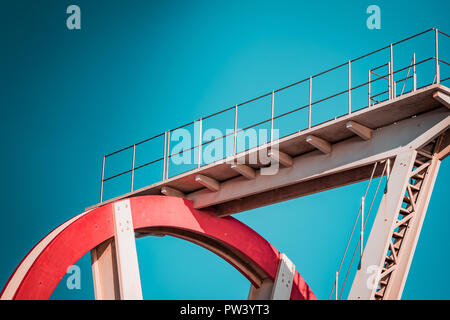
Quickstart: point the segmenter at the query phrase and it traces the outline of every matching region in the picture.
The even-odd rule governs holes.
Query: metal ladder
[[[414,233],[408,232],[412,220],[416,213],[416,209],[423,197],[419,197],[426,177],[430,170],[433,158],[433,154],[437,147],[439,139],[438,137],[424,147],[415,151],[417,152],[413,167],[410,173],[409,180],[400,210],[398,214],[397,219],[391,234],[391,238],[382,266],[381,274],[379,278],[379,282],[374,297],[377,300],[383,300],[389,286],[390,280],[399,263],[399,258],[402,248],[402,243],[406,242],[408,237],[413,237]]]

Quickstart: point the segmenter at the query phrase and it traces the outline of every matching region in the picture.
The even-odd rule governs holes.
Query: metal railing
[[[342,95],[347,94],[348,98],[347,114],[351,114],[354,109],[352,105],[352,92],[364,86],[368,86],[368,100],[367,105],[360,108],[369,107],[381,102],[397,97],[396,88],[398,83],[404,82],[400,95],[404,94],[406,81],[413,78],[413,87],[411,91],[417,90],[417,79],[416,66],[434,59],[435,63],[434,69],[434,79],[427,85],[447,81],[450,77],[441,79],[439,62],[449,65],[448,63],[439,58],[439,45],[438,38],[439,34],[449,37],[449,35],[433,27],[424,31],[336,66],[286,86],[233,106],[188,123],[108,154],[103,157],[102,168],[100,203],[103,202],[104,183],[120,176],[131,173],[131,191],[134,191],[135,171],[155,163],[163,162],[162,181],[169,179],[169,164],[171,158],[182,153],[198,149],[198,168],[202,167],[202,147],[208,144],[233,135],[233,155],[237,156],[237,138],[239,133],[260,125],[270,122],[270,144],[274,139],[274,121],[304,109],[308,109],[308,129],[319,124],[312,125],[312,106]],[[428,33],[434,31],[434,56],[418,61],[414,52],[412,61],[408,66],[395,70],[393,66],[394,52],[394,47],[399,44]],[[313,79],[317,78],[340,68],[348,68],[348,88],[344,90],[318,100],[313,101]],[[302,84],[307,82],[309,89],[309,102],[305,105],[293,109],[276,116],[274,115],[276,94],[289,88]],[[252,102],[271,96],[271,117],[267,119],[238,130],[238,109]],[[203,142],[202,129],[202,121],[217,116],[231,110],[234,111],[234,131],[209,141]],[[368,71],[368,81],[352,87],[352,63],[386,50],[389,50],[389,62]],[[199,127],[199,144],[176,153],[170,153],[170,137],[172,132],[197,123]],[[164,135],[164,155],[138,166],[135,166],[136,154],[136,146],[156,139]],[[132,148],[132,168],[105,178],[105,168],[107,158]],[[382,79],[388,81],[388,88],[380,93],[372,94],[373,84]],[[405,78],[395,81],[395,75],[408,69],[408,73]],[[387,66],[387,74],[380,74],[373,72]],[[388,93],[388,98],[384,100],[374,99]],[[413,76],[409,76],[409,72],[412,67]],[[299,131],[296,131],[279,138],[285,137]],[[373,80],[372,75],[377,75]],[[334,120],[330,119],[324,122]]]

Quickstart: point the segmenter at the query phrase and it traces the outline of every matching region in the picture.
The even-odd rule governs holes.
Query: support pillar
[[[391,237],[408,183],[410,173],[412,169],[416,155],[416,150],[407,150],[398,154],[395,160],[391,174],[388,181],[385,194],[383,196],[362,257],[361,267],[356,274],[350,291],[348,299],[355,300],[366,300],[373,299],[377,288],[378,277],[381,272],[385,258],[385,254],[388,249],[391,239]]]
[[[112,215],[115,229],[115,235],[113,239],[109,239],[98,246],[91,251],[92,268],[93,274],[95,297],[98,300],[122,299],[123,300],[142,300],[142,293],[138,263],[136,248],[134,230],[129,198],[120,202],[114,203]]]

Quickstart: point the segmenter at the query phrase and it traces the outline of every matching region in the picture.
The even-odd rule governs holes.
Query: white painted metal
[[[273,284],[275,283],[269,279],[265,279],[262,283],[259,288],[254,287],[252,284],[249,291],[248,300],[270,300],[273,288]]]
[[[195,181],[199,183],[211,191],[216,192],[214,191],[218,191],[220,188],[220,183],[216,180],[206,176],[205,175],[197,174],[195,177]]]
[[[384,194],[382,199],[362,257],[361,265],[361,269],[357,271],[348,298],[354,300],[366,300],[373,299],[377,287],[376,272],[381,272],[385,252],[387,252],[391,237],[407,186],[410,173],[414,163],[416,155],[416,151],[405,147],[397,156],[388,183],[388,192]]]
[[[401,245],[401,249],[397,259],[398,260],[396,268],[391,275],[387,289],[383,299],[400,299],[404,288],[415,250],[424,220],[430,199],[441,161],[435,156],[431,162],[430,168],[428,170],[420,190],[418,198],[415,205],[416,206],[413,217],[410,220],[408,226],[407,235],[404,239]]]
[[[231,165],[231,168],[237,172],[241,175],[250,180],[254,179],[256,177],[256,173],[254,169],[246,165],[237,163],[235,163]]]
[[[185,198],[185,194],[182,192],[173,188],[166,186],[165,186],[161,188],[161,193],[167,196],[172,196],[176,197]]]
[[[450,109],[450,96],[444,93],[440,92],[436,92],[433,94],[433,98],[441,103],[445,106]]]
[[[91,250],[91,260],[93,277],[95,300],[120,300],[120,290],[117,266],[115,244],[114,239],[110,239]]]
[[[121,299],[126,300],[142,300],[142,293],[135,239],[130,202],[128,198],[119,202],[114,203],[114,208],[113,217],[115,229],[115,242],[117,265]]]
[[[285,153],[278,150],[273,150],[273,149],[268,152],[268,156],[272,158],[277,162],[281,163],[282,165],[286,167],[290,167],[293,165],[293,161],[292,157]]]
[[[277,175],[256,175],[254,180],[248,180],[238,177],[222,182],[220,190],[213,194],[207,190],[201,190],[188,194],[187,198],[194,201],[194,208],[202,208],[241,198],[246,196],[313,179],[358,167],[393,157],[401,151],[403,145],[413,149],[419,148],[436,135],[446,130],[450,125],[450,117],[447,111],[442,109],[419,116],[407,119],[396,124],[375,130],[371,140],[364,141],[357,137],[334,144],[332,153],[324,154],[313,152],[294,158],[292,168],[279,168]]]
[[[271,296],[271,300],[289,300],[290,298],[295,272],[295,266],[283,252],[280,257],[280,262],[278,268],[277,274],[275,279]]]
[[[324,153],[331,153],[332,148],[330,143],[325,140],[318,137],[312,135],[308,135],[306,138],[306,142],[310,143],[313,146],[319,150]]]
[[[365,140],[369,140],[371,139],[373,130],[354,121],[348,121],[346,124],[346,128],[353,132],[363,139]]]

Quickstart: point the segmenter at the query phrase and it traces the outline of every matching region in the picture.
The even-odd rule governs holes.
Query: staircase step
[[[401,234],[397,232],[393,232],[393,233],[392,237],[398,239],[402,239],[404,236]]]
[[[417,153],[421,155],[430,159],[432,159],[432,155],[426,152],[421,150],[417,150]]]
[[[407,215],[411,214],[411,212],[404,208],[400,208],[400,213],[403,215]]]

